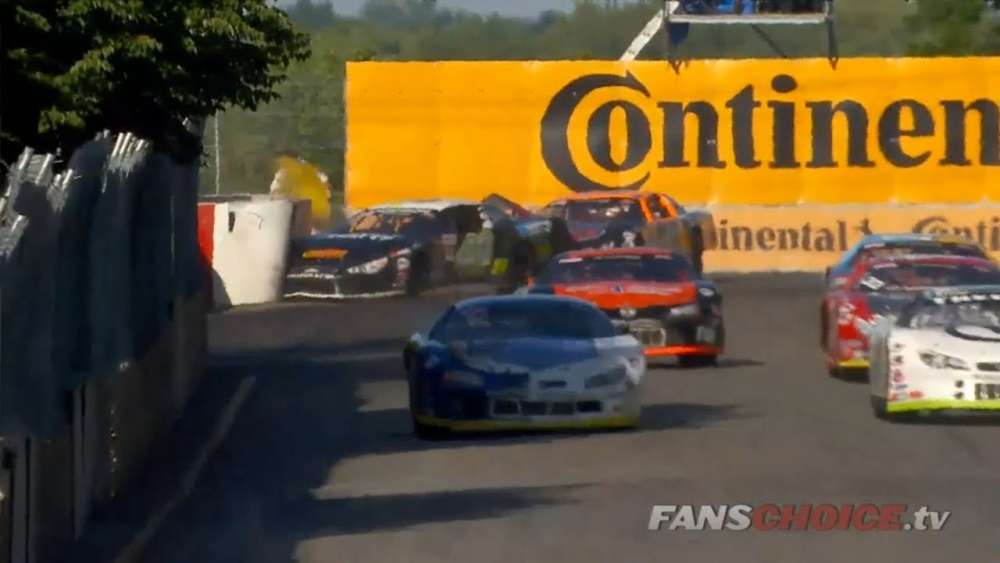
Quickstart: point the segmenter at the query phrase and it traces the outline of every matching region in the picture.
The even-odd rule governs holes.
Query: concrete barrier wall
[[[794,271],[821,272],[836,261],[840,255],[868,233],[919,233],[956,235],[978,242],[996,258],[1000,260],[1000,204],[983,204],[973,205],[851,205],[745,206],[715,206],[710,208],[713,214],[718,238],[718,248],[705,254],[706,271],[729,272]]]
[[[53,158],[26,153],[9,172],[0,205],[0,317],[1,326],[0,430],[5,471],[0,471],[0,489],[7,504],[0,506],[0,528],[12,531],[0,547],[0,558],[20,562],[45,561],[81,532],[92,509],[128,489],[157,440],[170,426],[197,385],[205,355],[206,274],[199,255],[197,228],[198,162],[180,165],[131,135],[101,136],[74,152],[63,174],[54,174]]]
[[[219,307],[280,301],[286,267],[289,242],[294,237],[307,235],[311,232],[310,201],[243,195],[236,196],[204,198],[199,205],[199,242],[202,259],[211,269],[213,305]]]

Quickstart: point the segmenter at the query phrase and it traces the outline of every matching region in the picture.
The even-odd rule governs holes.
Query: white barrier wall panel
[[[222,306],[273,302],[280,300],[287,259],[287,255],[293,211],[293,202],[286,200],[255,200],[220,203],[215,206],[212,261],[214,271],[213,298],[214,304]]]

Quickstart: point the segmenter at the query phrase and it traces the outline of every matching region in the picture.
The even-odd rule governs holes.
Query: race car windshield
[[[491,340],[502,340],[514,338],[541,338],[585,340],[615,336],[615,330],[609,319],[598,311],[572,304],[529,302],[466,306],[454,309],[431,332],[431,338],[441,342]]]
[[[935,264],[905,263],[907,264],[892,264],[871,269],[858,283],[858,288],[866,292],[901,291],[964,285],[985,285],[1000,284],[1000,271],[994,268],[977,265]]]
[[[694,280],[697,276],[692,266],[684,258],[673,256],[616,256],[612,257],[569,258],[556,261],[549,265],[538,277],[538,283],[559,284],[582,282],[620,281],[661,282],[685,282]]]
[[[908,255],[948,255],[985,258],[983,251],[975,245],[957,244],[924,243],[920,244],[890,245],[865,248],[858,254],[858,260],[864,261]]]
[[[643,223],[644,217],[638,202],[632,199],[624,198],[610,198],[606,199],[575,201],[567,202],[567,217],[569,221],[578,222],[606,222],[622,220],[635,223]]]
[[[929,328],[941,328],[955,326],[976,326],[1000,329],[1000,302],[994,301],[979,303],[958,303],[942,305],[924,305],[917,309],[912,315],[900,319],[899,325],[914,329]]]
[[[355,216],[351,219],[348,232],[355,233],[397,235],[411,235],[431,232],[434,222],[432,217],[423,213],[390,213],[371,211],[365,211]]]

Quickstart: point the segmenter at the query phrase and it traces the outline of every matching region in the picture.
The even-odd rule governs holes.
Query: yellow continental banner
[[[777,207],[751,206],[717,206],[710,208],[714,217],[718,239],[718,248],[705,254],[705,268],[709,271],[751,272],[760,271],[822,271],[836,261],[842,253],[858,242],[864,235],[874,233],[908,233],[953,234],[979,242],[996,258],[1000,260],[1000,206],[996,205],[812,205]]]
[[[688,62],[678,73],[659,61],[350,63],[347,72],[347,203],[353,207],[420,197],[454,197],[476,199],[495,191],[528,205],[541,205],[574,192],[629,187],[667,192],[687,203],[731,204],[862,203],[969,203],[1000,200],[1000,58],[860,59],[842,59],[834,70],[826,59]]]

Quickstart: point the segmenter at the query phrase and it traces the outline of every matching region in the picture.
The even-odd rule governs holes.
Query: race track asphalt
[[[435,563],[725,561],[796,562],[893,562],[996,561],[1000,552],[1000,429],[993,423],[885,423],[872,418],[866,385],[827,377],[818,345],[819,277],[806,275],[720,276],[729,341],[728,353],[717,368],[684,370],[667,365],[651,370],[646,378],[642,429],[630,432],[522,435],[420,442],[411,433],[400,353],[404,337],[427,326],[459,293],[439,290],[422,298],[342,303],[293,303],[229,311],[210,319],[215,378],[255,378],[257,382],[219,450],[210,458],[193,492],[156,533],[141,560],[157,563],[408,562]],[[772,532],[648,531],[652,504],[736,504],[901,503],[953,512],[943,532]]]

